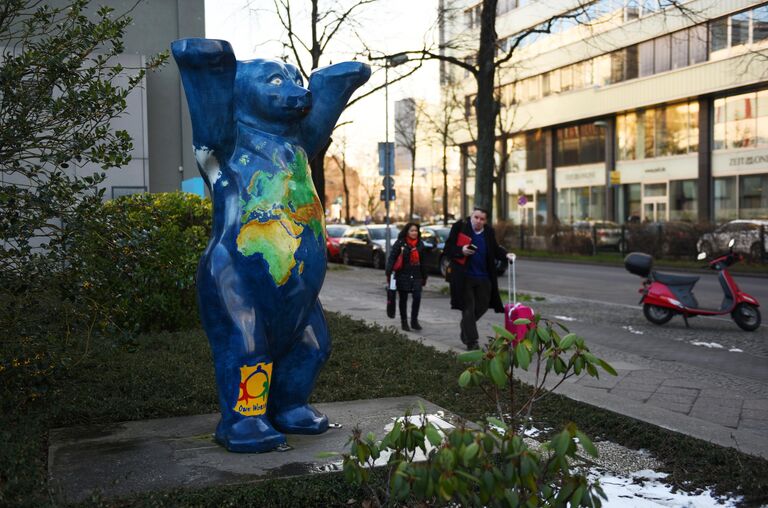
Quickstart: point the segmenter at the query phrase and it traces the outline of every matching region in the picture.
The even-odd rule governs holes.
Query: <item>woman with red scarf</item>
[[[418,314],[420,305],[422,286],[426,284],[427,278],[426,269],[421,261],[423,256],[424,246],[420,239],[420,229],[416,223],[408,222],[400,232],[396,241],[393,245],[386,266],[386,273],[388,281],[391,276],[398,257],[402,256],[402,265],[394,274],[398,295],[402,329],[406,331],[422,329],[418,321]],[[410,327],[407,312],[407,302],[409,293],[413,295]]]

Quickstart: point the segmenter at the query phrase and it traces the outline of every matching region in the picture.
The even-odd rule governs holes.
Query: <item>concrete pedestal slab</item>
[[[241,483],[273,478],[296,476],[341,469],[340,457],[318,458],[319,453],[347,451],[346,443],[354,427],[358,426],[364,433],[373,432],[380,438],[384,436],[386,426],[409,410],[418,414],[420,402],[428,414],[437,414],[448,423],[456,425],[458,417],[419,397],[400,397],[370,400],[317,404],[318,409],[329,416],[330,422],[342,424],[342,429],[332,429],[319,436],[288,435],[287,439],[292,450],[259,454],[240,454],[228,452],[214,441],[212,435],[219,418],[218,414],[191,416],[59,429],[51,430],[49,441],[49,482],[60,501],[78,502],[97,492],[106,499],[145,492]]]

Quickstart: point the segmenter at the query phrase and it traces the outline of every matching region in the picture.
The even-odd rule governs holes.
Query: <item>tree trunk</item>
[[[317,193],[324,211],[325,209],[326,202],[325,189],[324,164],[325,156],[331,144],[332,140],[330,138],[325,146],[310,163],[312,179]]]
[[[506,219],[507,215],[504,209],[505,183],[507,164],[509,159],[508,138],[504,137],[501,141],[501,145],[500,162],[494,179],[496,190],[496,209],[499,215],[498,220]]]
[[[411,221],[413,221],[414,211],[414,194],[415,172],[415,161],[416,151],[415,149],[411,151],[412,161],[412,166],[410,188],[410,196],[409,219]]]
[[[343,191],[345,206],[345,219],[347,224],[350,224],[350,207],[349,190],[347,182],[346,164],[345,155],[346,154],[342,154],[342,160],[341,169],[342,177]]]
[[[448,181],[447,158],[447,140],[444,136],[443,145],[442,170],[443,180],[443,225],[446,226],[448,225]]]
[[[477,164],[475,184],[475,206],[487,210],[489,224],[493,219],[493,210],[492,206],[494,163],[495,120],[498,109],[494,96],[495,60],[495,43],[496,37],[495,24],[497,0],[483,0],[481,19],[480,42],[478,57],[478,71],[476,78],[478,87],[476,99],[477,141]]]

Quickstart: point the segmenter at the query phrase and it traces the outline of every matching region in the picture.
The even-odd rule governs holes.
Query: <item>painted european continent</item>
[[[276,284],[280,286],[286,283],[297,263],[295,255],[302,242],[301,235],[308,226],[315,233],[312,237],[322,245],[324,241],[324,215],[322,207],[309,174],[306,153],[301,149],[296,149],[294,160],[288,164],[280,164],[280,158],[275,155],[272,162],[279,169],[275,172],[256,170],[247,187],[247,200],[241,198],[242,214],[242,225],[237,238],[238,251],[246,256],[261,254],[268,265],[269,272]],[[244,166],[249,164],[249,158],[243,155],[238,162]],[[303,262],[299,266],[299,273],[303,272]]]

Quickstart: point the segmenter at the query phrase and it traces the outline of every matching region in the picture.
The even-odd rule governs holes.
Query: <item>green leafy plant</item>
[[[519,325],[533,325],[521,341],[501,327],[495,327],[496,335],[485,350],[470,351],[459,355],[459,360],[470,364],[457,381],[462,388],[477,387],[494,402],[498,413],[479,424],[467,424],[451,429],[438,429],[429,419],[422,408],[421,417],[415,419],[409,414],[395,422],[392,429],[379,442],[373,433],[364,436],[357,428],[351,435],[349,452],[342,454],[345,478],[353,484],[367,486],[374,502],[379,505],[412,498],[431,503],[458,503],[471,506],[600,506],[605,496],[598,482],[590,482],[579,466],[589,462],[581,452],[597,458],[597,450],[589,438],[572,422],[540,446],[532,448],[523,436],[530,423],[533,404],[570,377],[584,373],[597,378],[600,369],[612,375],[617,374],[609,364],[591,354],[582,338],[570,332],[563,325],[536,317],[534,323],[524,319],[514,322]],[[532,390],[521,401],[515,398],[515,369],[527,370],[535,368],[535,382]],[[371,482],[371,468],[385,464],[388,473],[385,485]],[[558,380],[551,389],[547,388],[548,380],[552,375]],[[420,451],[422,460],[415,460]]]

